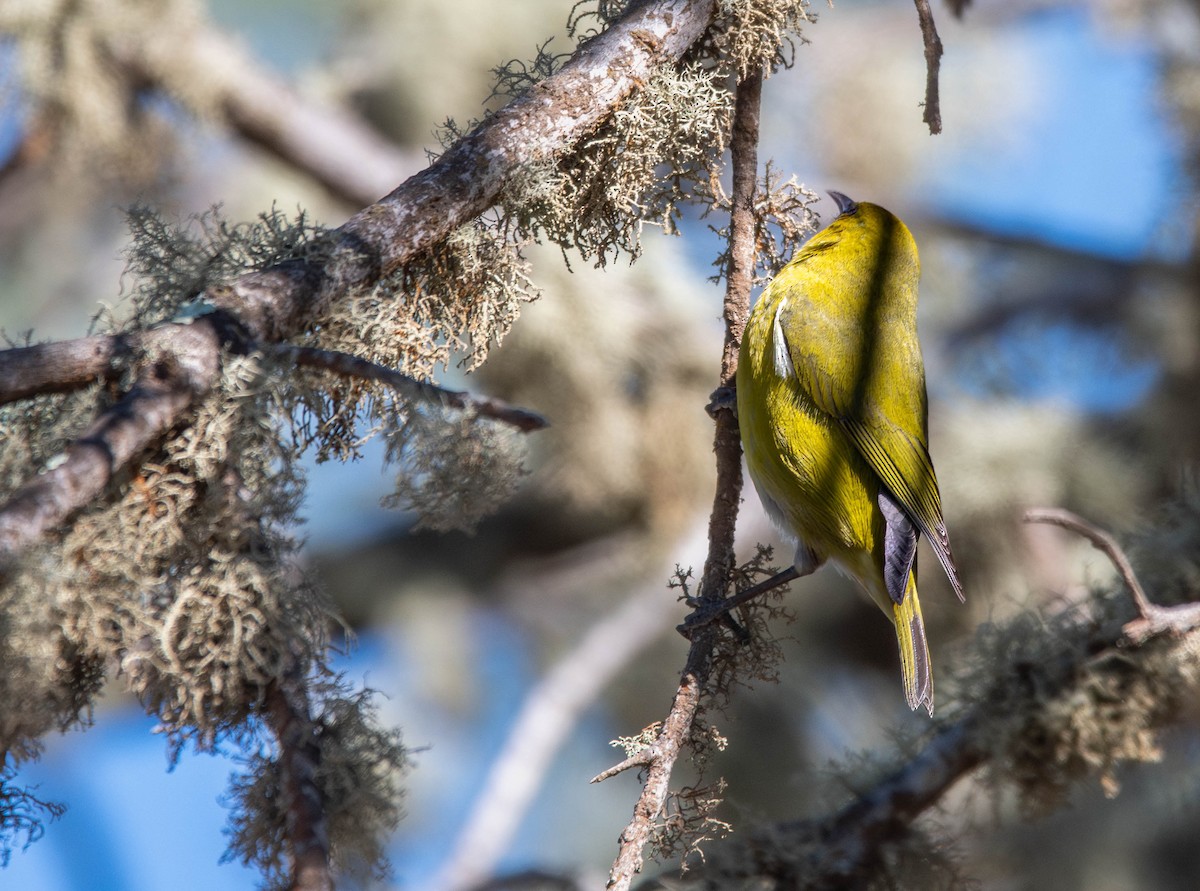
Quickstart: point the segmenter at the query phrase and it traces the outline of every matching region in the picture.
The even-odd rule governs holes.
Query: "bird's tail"
[[[915,710],[923,704],[931,716],[933,711],[933,689],[930,658],[915,580],[915,573],[910,573],[904,597],[900,604],[893,604],[894,620],[899,646],[906,700],[910,708]]]

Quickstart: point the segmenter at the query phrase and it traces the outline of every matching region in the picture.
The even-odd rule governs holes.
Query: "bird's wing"
[[[874,349],[871,332],[878,329],[852,314],[838,315],[820,311],[811,301],[790,299],[792,294],[779,302],[772,334],[785,345],[790,373],[794,374],[798,388],[816,407],[836,421],[880,479],[895,504],[929,540],[959,599],[964,599],[943,516],[936,477],[927,446],[926,424],[927,408],[923,366],[915,339],[909,344],[889,343],[887,352]],[[889,558],[910,567],[916,536],[889,519],[887,524],[897,549]],[[903,584],[897,590],[903,597]]]

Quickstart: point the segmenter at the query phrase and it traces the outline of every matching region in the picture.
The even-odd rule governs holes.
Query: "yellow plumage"
[[[915,326],[919,264],[915,242],[905,224],[882,208],[833,193],[843,213],[805,245],[763,292],[749,319],[742,343],[737,378],[737,406],[748,470],[768,513],[780,528],[797,540],[795,568],[804,575],[829,559],[854,578],[896,625],[907,702],[914,709],[923,704],[932,714],[933,692],[929,657],[916,586],[916,541],[926,534],[961,600],[962,592],[942,515],[937,481],[927,447],[927,405],[923,364]]]

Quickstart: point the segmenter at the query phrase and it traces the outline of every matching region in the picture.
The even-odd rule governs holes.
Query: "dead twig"
[[[1124,633],[1130,642],[1140,644],[1151,637],[1163,634],[1177,635],[1189,630],[1200,621],[1200,603],[1188,603],[1171,606],[1159,606],[1150,601],[1139,582],[1130,562],[1121,547],[1110,534],[1069,511],[1055,508],[1028,509],[1023,518],[1025,522],[1056,525],[1080,535],[1108,557],[1130,592],[1138,617],[1124,626]]]
[[[1153,608],[1140,584],[1128,559],[1119,545],[1110,534],[1071,512],[1061,508],[1037,508],[1027,510],[1022,520],[1027,523],[1040,523],[1060,526],[1082,536],[1107,556],[1122,578],[1130,593],[1140,616],[1144,618],[1150,614]]]
[[[529,432],[549,427],[549,422],[542,416],[532,411],[514,406],[502,400],[443,388],[429,382],[420,380],[387,367],[347,353],[285,344],[265,346],[264,351],[279,360],[290,361],[302,366],[324,370],[343,376],[360,378],[380,382],[396,390],[409,400],[434,402],[447,407],[463,410],[507,424],[523,432]]]
[[[656,746],[650,745],[639,752],[608,768],[588,781],[592,785],[612,778],[630,769],[645,767],[654,761],[659,755],[659,751]]]
[[[942,133],[942,125],[940,109],[939,82],[940,64],[943,48],[940,38],[937,32],[929,0],[915,0],[923,40],[927,71],[923,121],[927,124],[932,135]]]

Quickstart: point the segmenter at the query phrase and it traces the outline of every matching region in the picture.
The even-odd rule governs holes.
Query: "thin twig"
[[[340,375],[377,381],[393,388],[412,401],[423,400],[466,411],[511,425],[524,433],[549,427],[549,423],[544,417],[532,411],[514,406],[500,399],[476,396],[465,392],[449,390],[404,374],[393,369],[347,353],[285,344],[265,345],[263,349],[275,358],[308,367],[321,369]]]
[[[420,166],[419,158],[404,152],[366,124],[362,117],[342,107],[318,101],[302,93],[257,62],[242,44],[197,16],[149,15],[130,23],[127,28],[105,30],[107,58],[142,88],[156,89],[170,96],[187,95],[192,108],[217,109],[233,132],[309,176],[335,196],[357,208],[375,201],[405,176]],[[180,28],[187,28],[186,39],[180,39]]]
[[[792,566],[728,598],[716,603],[702,603],[677,629],[684,637],[690,637],[697,629],[729,614],[731,610],[794,580],[800,577],[799,571]]]
[[[643,865],[642,853],[665,806],[673,766],[688,738],[710,676],[717,629],[708,623],[693,635],[684,671],[669,712],[646,764],[646,778],[632,817],[619,837],[619,849],[606,886],[614,891],[626,891]],[[749,312],[749,300],[754,270],[755,230],[754,198],[757,175],[757,151],[762,82],[762,72],[753,72],[737,88],[731,144],[732,183],[729,273],[724,301],[725,337],[719,385],[728,388],[734,386],[740,342]],[[715,409],[714,449],[716,456],[717,481],[709,527],[709,547],[699,591],[702,604],[721,602],[734,566],[734,532],[741,491],[741,447],[736,418],[730,406]]]
[[[1024,516],[1024,522],[1056,525],[1079,534],[1107,556],[1122,578],[1132,597],[1138,616],[1124,626],[1123,631],[1129,643],[1137,645],[1152,637],[1165,634],[1178,636],[1200,623],[1200,603],[1187,603],[1168,606],[1160,606],[1150,601],[1140,584],[1130,562],[1118,543],[1110,534],[1069,511],[1062,509],[1045,508],[1028,510]]]
[[[939,134],[942,130],[939,91],[939,82],[940,64],[943,48],[940,38],[937,32],[929,0],[915,0],[923,40],[927,71],[923,121],[927,124],[932,134]]]
[[[593,784],[603,782],[631,769],[644,767],[652,763],[659,755],[657,747],[652,745],[644,748],[620,762],[606,769],[591,779],[588,783]]]
[[[1128,559],[1119,545],[1110,534],[1069,511],[1057,508],[1038,508],[1025,511],[1023,522],[1055,525],[1069,530],[1085,538],[1096,548],[1104,553],[1121,576],[1131,595],[1139,615],[1142,619],[1149,618],[1155,609],[1144,592]]]

